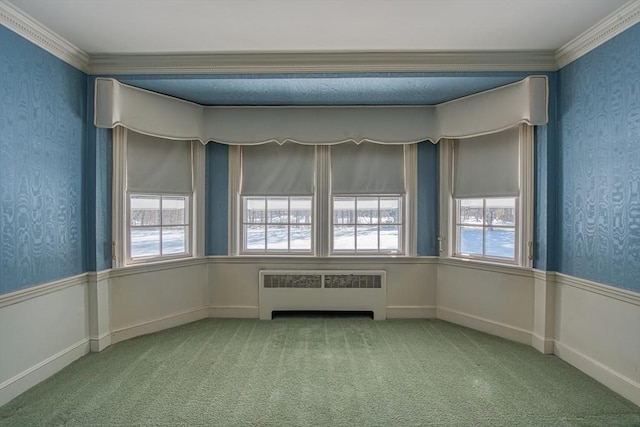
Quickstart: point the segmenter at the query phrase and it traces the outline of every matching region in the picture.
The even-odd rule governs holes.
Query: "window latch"
[[[441,236],[439,236],[438,239],[439,252],[442,253],[444,252],[444,243],[445,238]]]
[[[530,241],[528,243],[528,253],[529,251],[528,258],[529,260],[533,260],[533,243],[534,242]]]
[[[116,241],[112,241],[112,260],[116,261],[116,249],[117,243]]]

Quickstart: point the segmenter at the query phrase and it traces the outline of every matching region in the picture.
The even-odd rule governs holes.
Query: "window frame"
[[[191,257],[193,252],[192,237],[192,217],[191,213],[192,209],[192,198],[189,194],[167,193],[149,193],[127,192],[127,216],[128,220],[125,226],[126,258],[126,262],[128,265]],[[159,225],[141,226],[132,226],[131,221],[131,198],[137,196],[159,197],[159,216],[160,218]],[[142,229],[145,228],[160,228],[160,237],[159,241],[160,249],[160,255],[132,257],[132,237],[131,233],[132,229]],[[163,233],[162,232],[165,227],[186,227],[185,240],[185,252],[174,254],[162,254]],[[163,199],[173,197],[185,198],[185,205],[184,224],[171,224],[167,225],[163,224],[162,214],[163,208]]]
[[[457,242],[457,213],[456,200],[453,196],[454,164],[454,139],[444,139],[439,142],[440,190],[439,216],[440,220],[440,231],[438,239],[440,256],[442,257],[525,267],[532,267],[533,261],[533,227],[534,167],[534,127],[526,124],[519,124],[519,170],[520,190],[516,198],[515,260],[493,257],[456,254]],[[488,199],[493,197],[482,197]]]
[[[303,196],[299,195],[283,196],[282,195],[272,196],[240,196],[240,213],[239,232],[240,244],[239,249],[241,255],[308,255],[313,253],[315,240],[314,224],[315,216],[315,195],[307,195]],[[287,206],[288,216],[290,219],[291,213],[291,198],[309,198],[311,203],[311,223],[292,223],[290,220],[285,223],[272,223],[268,222],[265,216],[265,223],[253,223],[245,222],[245,199],[264,199],[265,203],[265,215],[268,212],[268,199],[275,199],[277,198],[287,199]],[[259,225],[264,225],[265,229],[265,250],[256,250],[248,249],[245,245],[246,236],[245,231],[245,226],[250,224]],[[268,249],[267,230],[269,225],[286,225],[288,229],[287,250],[275,249]],[[311,231],[310,236],[310,250],[301,250],[291,249],[291,227],[297,225],[308,225]]]
[[[127,138],[128,130],[120,125],[112,130],[113,152],[112,199],[112,268],[119,268],[150,263],[165,262],[204,256],[205,190],[205,146],[198,141],[191,141],[192,162],[191,167],[193,190],[190,194],[129,192],[127,188]],[[185,254],[175,254],[160,256],[130,258],[130,194],[174,196],[188,197],[188,249]]]
[[[453,216],[453,257],[468,259],[472,259],[512,264],[516,264],[519,258],[520,246],[519,241],[520,237],[518,232],[520,225],[518,205],[519,207],[518,197],[487,197],[483,198],[462,198],[454,199],[453,204],[454,209]],[[486,255],[486,232],[489,227],[504,229],[512,229],[514,232],[514,258],[508,258]],[[514,199],[514,226],[509,226],[501,225],[493,226],[486,223],[485,217],[487,209],[487,199]],[[474,254],[464,254],[460,252],[461,240],[461,235],[458,231],[460,227],[478,227],[482,229],[482,255]],[[482,200],[483,221],[480,225],[465,224],[458,221],[459,216],[460,204],[462,200]]]
[[[343,194],[335,195],[330,195],[330,223],[329,230],[330,254],[338,256],[351,255],[379,255],[402,256],[406,254],[405,235],[405,201],[406,199],[404,194],[367,194],[347,195]],[[357,199],[377,199],[378,203],[377,211],[378,222],[372,225],[377,226],[377,249],[358,249],[358,227],[363,225],[356,220],[354,223],[343,223],[337,224],[333,221],[334,213],[335,200],[342,198],[354,198],[354,206],[356,217],[358,210]],[[380,200],[386,198],[399,200],[398,206],[400,211],[399,214],[399,222],[388,225],[397,225],[400,229],[399,238],[399,248],[395,250],[380,249],[380,229],[383,224],[379,221],[381,209],[380,208]],[[334,236],[335,226],[354,226],[354,250],[346,250],[336,249]]]
[[[397,252],[361,251],[357,252],[333,251],[333,196],[331,192],[331,162],[329,145],[317,145],[315,163],[315,189],[312,199],[312,217],[314,222],[312,226],[312,250],[308,253],[244,251],[242,231],[243,223],[243,202],[240,193],[242,166],[241,146],[235,145],[229,146],[229,181],[228,252],[230,256],[265,256],[334,257],[348,256],[365,257],[369,256],[378,257],[415,256],[417,247],[417,204],[416,200],[417,178],[417,144],[405,144],[404,166],[405,180],[405,192],[402,196],[402,250]],[[380,194],[374,194],[370,196],[389,196]],[[363,198],[368,195],[356,195]],[[292,197],[305,195],[288,195]]]

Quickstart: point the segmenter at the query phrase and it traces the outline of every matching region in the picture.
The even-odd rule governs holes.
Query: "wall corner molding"
[[[640,22],[640,0],[632,0],[617,10],[583,33],[560,48],[556,52],[556,61],[559,69],[574,61],[631,27]]]
[[[89,55],[63,38],[41,24],[5,0],[0,0],[0,23],[31,42],[77,69],[86,73],[89,69],[90,58]]]

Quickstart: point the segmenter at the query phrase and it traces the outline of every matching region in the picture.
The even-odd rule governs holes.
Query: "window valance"
[[[303,144],[335,144],[347,142],[369,142],[389,144],[404,144],[428,141],[436,143],[443,138],[458,139],[495,133],[522,123],[533,125],[547,124],[548,85],[546,76],[530,76],[518,82],[433,106],[347,106],[287,107],[218,107],[204,106],[123,84],[112,78],[96,78],[95,125],[100,128],[112,128],[120,126],[142,134],[176,140],[198,140],[205,144],[210,141],[236,145],[293,142]]]

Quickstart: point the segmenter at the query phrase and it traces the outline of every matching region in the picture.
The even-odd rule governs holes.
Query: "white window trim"
[[[520,166],[520,193],[517,198],[516,217],[519,222],[516,234],[516,247],[515,264],[524,267],[532,267],[533,259],[533,234],[534,164],[534,137],[533,126],[523,124],[519,126]],[[439,142],[440,189],[439,212],[440,231],[438,239],[440,257],[453,257],[456,243],[455,222],[454,215],[456,210],[454,205],[453,190],[453,152],[454,140],[444,139]],[[488,262],[504,264],[514,264],[515,261],[481,257],[455,257],[475,261]]]
[[[341,251],[337,253],[332,253],[332,220],[332,200],[330,176],[331,163],[329,145],[317,145],[316,150],[315,172],[316,176],[315,194],[313,198],[313,218],[312,249],[311,253],[300,253],[290,252],[284,253],[270,252],[243,252],[240,229],[242,225],[242,203],[240,194],[241,178],[241,146],[229,146],[229,182],[228,253],[232,256],[244,255],[317,257],[366,256],[382,257],[397,256],[415,256],[417,249],[417,204],[416,200],[417,178],[417,144],[406,144],[405,149],[404,163],[405,177],[405,191],[402,209],[404,217],[402,227],[403,235],[401,239],[403,243],[403,249],[397,253],[373,252],[353,252]]]
[[[204,238],[205,180],[205,146],[198,142],[192,142],[192,175],[193,193],[189,195],[189,247],[187,254],[171,255],[133,260],[129,258],[129,193],[127,189],[127,130],[119,126],[113,130],[113,165],[112,188],[112,268],[119,268],[153,262],[160,262],[178,259],[204,256]]]

